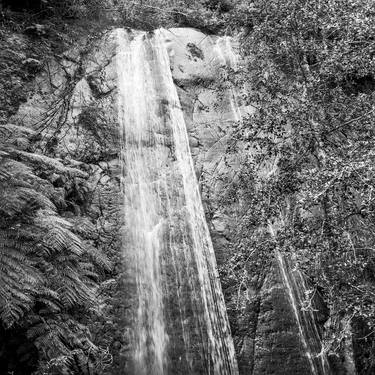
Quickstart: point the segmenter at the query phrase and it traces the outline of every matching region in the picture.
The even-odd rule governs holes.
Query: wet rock
[[[283,375],[292,373],[296,375],[307,375],[311,374],[311,369],[305,353],[305,349],[301,341],[297,325],[289,299],[281,280],[281,277],[275,265],[267,277],[260,292],[261,300],[259,314],[257,318],[257,325],[255,338],[253,375],[264,375],[268,374]]]
[[[72,51],[63,54],[61,60],[49,62],[49,73],[43,72],[37,80],[38,91],[23,105],[14,119],[15,124],[33,125],[41,122],[46,109],[53,108],[67,87],[71,95],[67,100],[69,109],[62,127],[63,140],[58,140],[53,155],[66,158],[68,167],[59,160],[44,160],[50,166],[51,182],[58,188],[66,185],[65,175],[71,175],[86,179],[89,193],[84,203],[73,189],[69,193],[70,200],[74,201],[65,215],[75,220],[77,215],[86,216],[94,223],[99,246],[116,259],[121,256],[121,211],[120,180],[121,172],[118,155],[119,145],[116,82],[117,78],[115,57],[116,41],[112,34],[107,34],[82,61],[78,46]],[[227,134],[236,123],[238,115],[233,109],[234,105],[230,92],[215,92],[215,83],[223,63],[216,37],[206,35],[194,29],[171,29],[168,35],[168,48],[173,76],[183,109],[203,201],[219,266],[228,267],[233,256],[233,232],[236,228],[236,204],[223,206],[220,199],[234,173],[240,166],[241,161],[237,154],[226,155],[229,139]],[[251,281],[235,280],[231,283],[223,284],[241,374],[264,375],[309,374],[308,364],[299,340],[295,319],[279,274],[273,268],[259,289],[250,287]],[[116,354],[114,375],[123,373],[119,352],[127,349],[119,337],[122,333],[116,332],[108,339]],[[124,325],[126,307],[123,301],[128,301],[126,287],[117,302],[118,320]],[[40,62],[36,59],[26,59],[22,56],[25,65],[33,69],[40,69]],[[170,147],[170,134],[159,134],[159,141]],[[28,31],[33,35],[43,35],[44,30],[35,25]],[[120,259],[115,272],[121,272]],[[161,100],[160,117],[164,114]],[[173,360],[180,361],[177,355]],[[259,275],[252,276],[256,280]]]
[[[187,46],[187,48],[193,58],[198,58],[202,60],[204,59],[204,54],[202,50],[195,44],[193,43],[188,43]]]
[[[27,58],[26,60],[22,61],[23,66],[29,71],[34,73],[40,70],[42,66],[42,62],[36,59],[32,58]]]
[[[237,108],[231,91],[219,93],[215,88],[215,83],[221,69],[227,65],[232,65],[234,60],[225,39],[204,35],[196,30],[186,29],[172,29],[173,36],[169,37],[168,48],[173,51],[172,72],[184,113],[192,154],[199,177],[202,194],[218,264],[230,273],[230,259],[236,255],[231,253],[237,224],[236,203],[224,205],[220,199],[227,186],[240,166],[240,154],[226,155],[230,139],[227,135],[236,124],[241,110]],[[240,279],[223,285],[224,292],[230,317],[233,337],[235,343],[240,374],[265,375],[282,375],[289,374],[308,375],[312,372],[300,339],[296,321],[289,299],[277,268],[267,269],[266,261],[252,277]],[[246,262],[237,263],[238,275],[246,275]],[[264,272],[268,275],[264,283],[259,282]],[[259,285],[256,288],[249,285]]]
[[[36,37],[47,36],[49,29],[46,25],[38,24],[33,24],[33,25],[26,27],[24,31],[25,34],[31,36]]]

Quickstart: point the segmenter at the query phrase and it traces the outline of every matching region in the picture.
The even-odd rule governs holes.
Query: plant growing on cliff
[[[85,325],[85,319],[98,313],[97,291],[100,280],[99,274],[110,269],[110,262],[90,244],[90,235],[93,231],[88,222],[84,231],[82,226],[74,226],[70,220],[59,215],[67,208],[63,189],[54,186],[53,182],[56,178],[56,172],[73,180],[85,177],[82,171],[65,166],[57,160],[19,150],[11,143],[27,144],[31,131],[16,136],[15,128],[7,134],[7,126],[3,126],[0,130],[3,136],[10,133],[10,137],[1,137],[0,178],[0,320],[5,332],[22,328],[29,340],[38,350],[40,363],[43,369],[55,373],[100,373],[110,358],[107,352],[94,344]]]
[[[373,222],[375,202],[373,192],[375,180],[374,160],[375,88],[375,66],[373,60],[375,52],[375,14],[372,1],[353,0],[344,2],[336,0],[303,2],[292,0],[257,1],[247,4],[241,2],[232,13],[234,23],[243,30],[242,47],[248,62],[238,79],[246,83],[250,89],[246,101],[258,109],[244,121],[234,133],[234,142],[248,145],[251,150],[239,176],[234,183],[241,187],[235,192],[244,204],[243,225],[239,238],[257,226],[266,226],[268,221],[281,216],[285,219],[283,228],[278,232],[277,244],[286,253],[292,253],[301,269],[305,271],[317,288],[321,290],[330,310],[330,326],[331,334],[329,352],[339,348],[343,326],[336,322],[349,321],[371,345],[360,339],[354,344],[362,347],[363,353],[370,352],[375,324],[374,283],[375,261],[374,250],[375,230]],[[359,372],[373,371],[374,359],[372,355],[357,358]]]

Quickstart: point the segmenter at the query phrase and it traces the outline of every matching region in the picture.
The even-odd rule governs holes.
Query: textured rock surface
[[[117,114],[115,42],[113,34],[108,33],[99,41],[83,41],[76,48],[61,55],[59,59],[51,60],[36,79],[34,93],[11,120],[16,125],[20,125],[41,132],[42,136],[37,145],[42,153],[59,159],[66,166],[74,165],[89,175],[84,180],[88,187],[88,199],[83,206],[74,194],[74,182],[66,193],[71,195],[72,215],[87,217],[97,230],[97,245],[120,264],[120,243],[118,234],[121,222],[120,207],[119,165],[118,161],[119,139]],[[230,267],[230,260],[236,255],[231,253],[232,235],[237,224],[236,204],[224,206],[219,205],[220,198],[241,163],[241,153],[233,153],[224,158],[228,145],[228,130],[236,124],[240,114],[231,88],[222,85],[231,57],[223,40],[192,29],[171,29],[165,32],[171,61],[173,76],[184,112],[193,157],[208,221],[219,266]],[[241,374],[309,374],[310,370],[300,341],[295,319],[280,274],[275,265],[261,271],[259,275],[246,268],[246,263],[240,273],[244,278],[235,278],[232,284],[223,285]],[[99,336],[97,341],[104,346],[109,346],[114,355],[114,364],[109,374],[122,373],[127,350],[126,336],[115,328],[126,324],[128,298],[126,288],[121,283],[121,272],[118,264],[114,271],[114,281],[108,288],[111,299],[108,304],[114,320],[102,322],[97,331]],[[36,62],[28,61],[29,66],[36,66]]]
[[[48,60],[34,82],[32,93],[27,100],[10,120],[14,125],[39,135],[33,143],[33,151],[49,156],[54,162],[66,167],[74,167],[83,172],[82,176],[72,176],[68,179],[58,171],[51,177],[55,186],[61,186],[65,199],[69,204],[67,212],[62,214],[77,225],[91,225],[93,233],[92,246],[101,250],[113,261],[113,269],[105,276],[106,280],[100,293],[103,321],[90,322],[90,329],[97,344],[113,353],[113,365],[108,373],[114,374],[117,367],[121,367],[121,351],[126,351],[126,343],[118,326],[125,326],[127,295],[121,279],[121,259],[119,232],[121,218],[120,173],[118,158],[119,148],[119,133],[117,119],[117,99],[115,91],[117,78],[115,56],[116,44],[109,33],[102,38],[90,40],[79,40],[74,48]],[[84,185],[85,196],[80,195]]]
[[[209,223],[218,263],[223,269],[231,267],[230,260],[237,255],[232,252],[233,234],[239,219],[237,212],[237,203],[223,206],[220,199],[227,187],[228,182],[235,177],[241,163],[242,153],[227,153],[229,145],[228,133],[230,128],[235,126],[242,113],[250,112],[250,108],[239,108],[240,104],[234,94],[236,88],[223,84],[228,68],[235,68],[234,56],[225,38],[208,36],[191,29],[171,29],[169,41],[173,76],[178,87],[181,104],[184,110],[186,122],[190,138],[190,145],[201,187],[202,198],[205,204],[207,219]],[[277,264],[273,262],[269,269],[266,262],[254,275],[252,270],[247,270],[245,261],[242,266],[243,279],[236,279],[230,286],[223,285],[239,362],[240,373],[257,375],[276,374],[310,374],[312,370],[303,346],[292,307]]]
[[[193,29],[170,29],[170,40],[172,71],[185,115],[185,119],[190,139],[190,147],[195,162],[196,172],[200,182],[203,200],[206,208],[206,215],[209,219],[218,263],[223,263],[228,255],[225,251],[231,227],[234,223],[234,217],[226,213],[221,212],[216,202],[218,197],[225,187],[225,180],[229,178],[240,162],[239,155],[231,160],[229,164],[225,164],[224,158],[228,144],[228,129],[236,124],[236,116],[231,105],[231,93],[227,91],[218,91],[219,79],[226,68],[217,42],[219,38],[206,35]]]

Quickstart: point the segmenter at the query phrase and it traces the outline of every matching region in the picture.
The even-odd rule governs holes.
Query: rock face
[[[240,155],[236,155],[230,158],[226,155],[229,144],[228,134],[231,127],[235,126],[239,116],[239,107],[233,91],[223,85],[227,68],[233,68],[230,61],[234,54],[225,38],[212,37],[192,29],[169,29],[171,37],[169,42],[171,50],[172,73],[177,86],[181,104],[184,111],[186,124],[190,139],[190,148],[195,162],[196,172],[200,182],[202,194],[202,198],[206,208],[206,215],[209,220],[212,231],[212,237],[216,251],[216,256],[219,263],[224,263],[229,255],[225,250],[228,243],[228,237],[235,220],[234,216],[227,209],[225,214],[220,208],[217,201],[225,187],[226,181],[233,177],[236,168],[241,164]]]
[[[116,41],[112,32],[98,40],[84,41],[75,49],[62,54],[59,59],[51,60],[36,79],[34,93],[11,120],[17,126],[23,126],[37,131],[42,135],[38,144],[40,152],[55,157],[67,166],[73,166],[86,171],[89,177],[85,178],[90,199],[83,204],[78,204],[80,198],[74,195],[74,182],[71,186],[72,215],[87,217],[97,229],[97,245],[118,263],[113,272],[115,285],[110,292],[108,308],[113,319],[102,323],[102,327],[94,327],[98,343],[109,347],[114,356],[114,362],[107,374],[122,374],[129,343],[124,335],[115,327],[128,325],[127,304],[130,300],[121,275],[120,244],[121,211],[119,151],[119,128],[117,114],[117,100]],[[231,70],[236,70],[236,59],[228,38],[208,36],[194,29],[169,29],[166,33],[173,78],[178,92],[189,136],[190,149],[193,156],[203,202],[219,267],[227,275],[236,255],[233,251],[233,234],[238,224],[238,202],[223,205],[220,200],[241,164],[241,153],[227,152],[230,145],[229,131],[249,108],[242,108],[235,90],[226,79]],[[225,297],[238,359],[240,374],[246,375],[289,374],[328,374],[330,370],[314,372],[302,341],[296,318],[280,268],[276,262],[266,265],[255,273],[243,262],[242,268],[234,273],[230,282],[223,277],[223,289]],[[25,60],[25,64],[32,69],[40,69],[37,61]]]
[[[130,286],[135,286],[130,340],[133,349],[125,372],[130,375],[172,375],[183,374],[238,375],[235,353],[209,231],[206,222],[190,150],[183,113],[170,69],[168,51],[165,47],[166,31],[158,30],[153,33],[135,31],[115,30],[118,35],[119,109],[119,120],[122,127],[121,159],[123,167],[122,179],[124,203],[123,253],[124,263]]]
[[[172,73],[179,91],[180,100],[185,113],[185,117],[190,139],[190,145],[201,187],[202,198],[204,202],[218,263],[227,272],[232,265],[230,260],[236,257],[232,244],[238,219],[238,202],[224,205],[220,199],[241,165],[242,152],[229,152],[230,142],[228,134],[245,113],[251,113],[251,108],[241,106],[236,93],[236,88],[227,83],[226,77],[237,68],[235,46],[228,38],[207,36],[193,29],[171,29],[169,44],[172,66]],[[236,345],[240,374],[330,374],[328,366],[324,367],[319,364],[320,360],[309,356],[315,357],[320,351],[320,341],[319,332],[306,333],[309,347],[313,347],[310,354],[301,336],[298,320],[292,305],[288,291],[283,279],[281,270],[277,262],[266,263],[254,274],[243,261],[242,277],[227,285],[224,281],[223,287],[232,326],[232,333]],[[302,321],[300,325],[316,324],[313,317],[312,322]]]
[[[105,277],[99,303],[103,319],[89,324],[95,342],[103,348],[108,348],[113,355],[113,364],[109,374],[116,373],[116,369],[121,366],[121,351],[126,352],[126,343],[122,333],[118,328],[126,325],[127,290],[124,286],[121,273],[120,235],[121,215],[119,152],[119,130],[117,118],[117,105],[116,88],[117,76],[114,59],[116,44],[110,34],[101,38],[77,40],[75,47],[58,55],[45,63],[42,70],[33,83],[34,87],[28,99],[10,119],[16,129],[25,129],[35,135],[32,144],[24,146],[35,154],[42,154],[49,157],[56,165],[82,171],[81,176],[63,175],[55,168],[56,172],[49,177],[54,185],[60,187],[61,193],[69,204],[67,212],[60,213],[78,226],[84,225],[92,227],[93,238],[92,245],[106,254],[113,262],[113,268]]]

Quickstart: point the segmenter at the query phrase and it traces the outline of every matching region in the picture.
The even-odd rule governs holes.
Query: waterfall
[[[316,318],[311,308],[307,309],[301,309],[302,303],[306,297],[305,293],[308,289],[306,285],[304,277],[300,271],[291,269],[289,263],[277,249],[275,254],[277,263],[281,272],[282,280],[287,292],[293,311],[295,317],[300,339],[310,366],[311,372],[312,375],[328,375],[331,373],[326,355],[321,350],[322,343],[316,323]]]
[[[116,32],[118,44],[117,59],[118,81],[118,115],[122,133],[121,152],[124,223],[122,236],[125,271],[130,298],[130,323],[126,335],[129,342],[129,357],[124,372],[128,375],[193,375],[197,374],[218,375],[238,375],[237,364],[213,249],[201,201],[197,179],[194,171],[183,114],[171,73],[163,29],[152,33],[130,32],[118,28]]]
[[[227,36],[217,38],[214,49],[218,57],[219,62],[224,66],[234,71],[238,71],[238,58],[237,54],[233,51],[231,39],[229,36]],[[238,104],[238,96],[234,88],[230,87],[228,91],[230,105],[235,121],[242,121],[242,116],[241,111]]]

